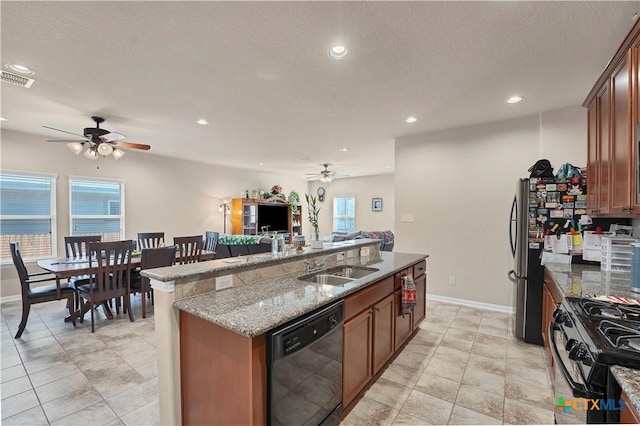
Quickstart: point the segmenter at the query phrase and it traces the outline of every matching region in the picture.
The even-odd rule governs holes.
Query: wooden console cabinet
[[[640,154],[637,128],[640,121],[639,97],[640,51],[640,21],[636,21],[632,29],[589,94],[582,105],[588,109],[588,148],[587,177],[588,211],[592,216],[627,217],[640,217],[640,162],[638,156]]]
[[[302,215],[302,206],[297,203],[297,211],[295,216],[297,225],[294,230],[292,218],[293,220],[290,203],[283,199],[279,199],[272,198],[268,199],[250,198],[236,198],[231,201],[232,234],[237,235],[260,235],[262,230],[258,228],[258,223],[259,219],[258,212],[258,205],[263,204],[276,204],[285,205],[287,209],[288,224],[287,228],[290,235],[294,231],[301,235],[302,229],[301,225]]]

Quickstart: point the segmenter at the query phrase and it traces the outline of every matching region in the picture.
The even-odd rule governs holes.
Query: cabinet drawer
[[[403,270],[395,274],[394,279],[395,277],[394,290],[400,290],[402,287],[402,278],[407,275],[412,274],[413,274],[413,267],[409,267],[409,268]]]
[[[423,262],[418,263],[413,266],[413,270],[414,278],[416,278],[426,273],[426,260],[421,261]]]
[[[378,301],[392,293],[393,293],[394,277],[389,277],[373,284],[368,287],[345,299],[345,320],[348,319],[357,314],[365,309],[369,308]]]

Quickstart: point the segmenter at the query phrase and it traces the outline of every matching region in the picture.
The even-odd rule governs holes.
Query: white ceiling
[[[254,169],[303,174],[318,172],[325,161],[334,164],[330,169],[353,176],[393,172],[393,138],[429,131],[521,116],[568,106],[579,106],[633,24],[632,15],[640,9],[640,2],[116,2],[69,2],[1,1],[1,63],[17,63],[31,67],[37,74],[30,90],[5,83],[1,85],[1,116],[8,119],[1,127],[41,135],[43,140],[66,138],[65,134],[41,128],[45,125],[81,134],[84,127],[92,127],[91,114],[106,117],[104,128],[127,135],[128,141],[149,144],[154,154]],[[331,60],[326,53],[333,44],[346,44],[352,53],[342,61]],[[507,105],[504,100],[515,93],[527,99],[518,105]],[[410,125],[404,121],[411,114],[420,120]],[[194,122],[205,117],[211,124],[203,127]]]

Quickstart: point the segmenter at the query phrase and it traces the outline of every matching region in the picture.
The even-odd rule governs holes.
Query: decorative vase
[[[314,249],[322,249],[323,247],[323,237],[322,233],[317,235],[313,234],[311,236],[311,248]]]

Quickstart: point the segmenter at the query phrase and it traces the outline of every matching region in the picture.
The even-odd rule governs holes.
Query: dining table
[[[82,257],[60,258],[39,259],[36,263],[39,267],[54,274],[58,279],[58,286],[61,280],[84,275],[89,275],[91,271],[91,267],[88,257],[84,256]],[[131,256],[130,265],[131,263],[131,270],[135,270],[141,266],[141,253],[137,253]],[[202,250],[200,257],[200,261],[206,261],[215,259],[215,251],[210,251]],[[83,312],[77,311],[65,318],[65,322],[69,322],[80,317]],[[105,312],[109,320],[113,318],[108,305],[105,304]],[[179,253],[176,253],[176,258],[179,258]],[[94,260],[94,268],[96,263]]]

